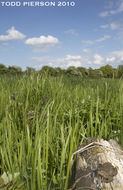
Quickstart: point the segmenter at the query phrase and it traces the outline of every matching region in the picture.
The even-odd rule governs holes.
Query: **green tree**
[[[92,78],[97,78],[95,76],[95,72],[90,66],[88,70],[89,74],[89,77]]]
[[[103,72],[103,76],[106,78],[112,78],[114,75],[115,71],[111,65],[106,65],[102,67],[99,69]]]
[[[11,74],[21,74],[22,72],[22,71],[21,67],[17,66],[9,66],[8,68],[8,72]]]
[[[72,66],[68,67],[68,69],[66,70],[66,74],[69,76],[77,76],[82,77],[82,73],[76,68],[73,66]]]
[[[89,76],[89,72],[88,69],[87,69],[83,67],[77,67],[77,71],[78,69],[79,73],[80,71],[83,78],[87,78]]]
[[[55,69],[58,75],[60,75],[64,74],[64,70],[59,67],[55,68]]]
[[[119,77],[117,78],[123,77],[123,65],[119,65],[117,70],[118,72],[117,76]]]
[[[45,73],[46,75],[46,73],[51,76],[57,76],[60,70],[56,69],[52,67],[47,66],[43,66],[40,72],[44,74]]]
[[[35,71],[35,69],[31,67],[26,67],[26,71],[24,71],[28,74],[34,73]]]
[[[0,64],[0,74],[4,74],[8,72],[8,68],[3,64]]]

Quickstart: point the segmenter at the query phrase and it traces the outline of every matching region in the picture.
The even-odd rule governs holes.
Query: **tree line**
[[[27,74],[36,73],[45,74],[45,73],[51,76],[57,77],[55,76],[65,75],[71,77],[75,76],[73,77],[88,78],[119,78],[123,77],[123,65],[119,65],[117,68],[113,68],[111,65],[107,65],[103,66],[98,69],[88,68],[89,69],[82,67],[75,67],[71,66],[66,69],[62,69],[59,67],[55,68],[47,66],[43,66],[41,69],[41,70],[36,71],[34,68],[28,67],[27,67],[25,71],[22,71],[22,68],[17,66],[10,66],[6,67],[4,64],[0,64],[0,75],[7,74],[17,75],[26,73]]]

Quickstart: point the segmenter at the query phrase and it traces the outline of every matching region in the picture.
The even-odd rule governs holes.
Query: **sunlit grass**
[[[119,143],[123,145],[123,123],[122,119],[123,113],[123,81],[111,79],[89,80],[91,79],[84,80],[73,78],[71,79],[62,77],[58,78],[33,74],[29,75],[31,76],[24,75],[20,77],[8,76],[1,77],[0,82],[0,164],[0,176],[5,172],[11,173],[14,177],[14,173],[20,172],[19,177],[11,182],[11,184],[4,185],[0,184],[2,189],[23,190],[52,190],[63,190],[68,188],[71,155],[86,138],[91,137],[95,137],[107,139],[113,138]]]

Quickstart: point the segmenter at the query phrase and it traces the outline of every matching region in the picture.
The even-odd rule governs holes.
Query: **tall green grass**
[[[72,153],[77,150],[78,146],[89,137],[94,137],[108,139],[112,138],[122,145],[123,145],[123,123],[122,119],[123,113],[123,81],[121,80],[110,79],[90,80],[91,79],[84,80],[73,78],[54,77],[31,74],[32,75],[14,76],[4,76],[0,78],[0,160],[0,176],[3,172],[10,173],[14,176],[14,173],[19,172],[20,174],[18,178],[13,180],[10,184],[0,186],[4,190],[8,189],[17,190],[21,189],[22,190],[63,190],[68,188],[70,165],[70,161]]]

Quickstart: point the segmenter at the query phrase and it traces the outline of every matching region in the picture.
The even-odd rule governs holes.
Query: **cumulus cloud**
[[[106,60],[107,63],[118,64],[116,65],[121,64],[123,64],[123,50],[119,50],[121,51],[114,51],[110,53]]]
[[[122,1],[118,4],[120,5],[116,8],[108,11],[105,11],[99,14],[100,17],[105,17],[117,14],[123,12],[123,1]]]
[[[7,35],[0,35],[0,41],[4,42],[3,41],[17,40],[21,40],[25,38],[26,36],[17,30],[12,26],[11,28],[6,31],[7,33]]]
[[[95,65],[100,65],[100,66],[108,64],[113,66],[116,67],[121,64],[123,64],[123,50],[118,50],[120,51],[114,51],[109,53],[107,56],[103,57],[101,55],[97,54],[95,54],[92,60],[92,64]]]
[[[67,55],[65,57],[61,58],[54,58],[47,56],[43,57],[45,56],[37,57],[33,57],[32,60],[36,62],[41,63],[41,65],[49,65],[55,67],[59,67],[66,68],[70,66],[73,66],[78,67],[82,65],[83,63],[83,58],[81,56]]]
[[[95,65],[99,66],[97,65],[101,66],[106,65],[108,64],[113,66],[116,67],[121,64],[123,64],[123,50],[118,50],[120,51],[114,51],[109,53],[107,56],[103,57],[101,55],[97,54],[94,55],[93,58],[90,59],[92,65],[95,66],[93,65],[97,66]]]
[[[25,41],[25,44],[30,46],[31,47],[36,51],[47,51],[51,48],[52,48],[58,44],[59,42],[58,38],[54,37],[50,35],[46,36],[43,36],[30,38]]]
[[[32,60],[33,62],[37,63],[37,64],[36,68],[39,69],[43,66],[46,65],[50,66],[55,67],[67,68],[71,66],[78,67],[87,67],[98,68],[107,64],[111,65],[115,67],[116,67],[120,64],[123,64],[123,50],[119,51],[115,51],[111,52],[106,56],[105,57],[99,54],[96,54],[89,58],[85,57],[86,56],[76,55],[67,55],[61,58],[54,58],[49,56],[33,57]]]
[[[67,67],[71,66],[80,67],[82,64],[83,60],[81,56],[77,56],[67,55],[64,60],[66,63],[67,61]]]
[[[116,59],[116,57],[112,56],[108,57],[106,59],[107,64],[108,63],[113,63]]]
[[[103,62],[104,60],[101,55],[97,54],[96,53],[93,57],[89,58],[84,57],[80,55],[66,55],[65,57],[61,58],[53,58],[48,56],[44,57],[45,56],[38,57],[34,57],[32,58],[33,62],[37,62],[39,65],[38,64],[37,68],[40,67],[40,68],[44,65],[48,65],[54,67],[56,67],[67,68],[71,66],[78,67],[93,67],[93,66],[95,67],[103,65]]]
[[[103,59],[101,55],[97,54],[95,54],[94,57],[93,63],[96,65],[102,65],[103,63]]]
[[[93,63],[99,65],[104,65],[108,64],[113,66],[116,67],[120,64],[123,64],[123,50],[118,50],[120,51],[114,51],[109,53],[106,57],[102,57],[101,55],[96,54],[94,57]]]
[[[122,62],[123,60],[123,50],[118,50],[120,51],[114,51],[111,53],[117,57],[119,57]]]

